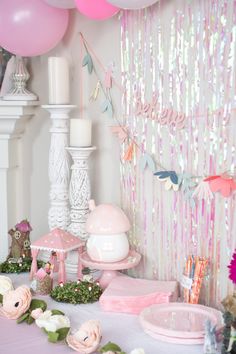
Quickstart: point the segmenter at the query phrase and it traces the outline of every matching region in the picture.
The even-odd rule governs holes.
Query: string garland
[[[236,169],[224,171],[218,175],[214,176],[206,176],[208,175],[197,176],[184,172],[180,173],[175,171],[167,170],[161,163],[145,150],[143,146],[138,143],[135,137],[122,123],[118,118],[114,109],[111,92],[113,85],[123,94],[126,95],[126,93],[118,82],[114,78],[110,71],[109,78],[105,67],[85,38],[80,31],[80,38],[86,52],[83,61],[83,66],[87,66],[88,72],[90,75],[94,73],[97,79],[97,84],[91,96],[94,102],[98,97],[100,88],[106,98],[102,104],[101,109],[102,113],[107,112],[110,118],[114,118],[118,125],[117,127],[111,127],[111,131],[117,135],[123,145],[126,141],[128,146],[122,160],[127,162],[132,160],[136,147],[141,155],[139,163],[142,170],[149,169],[160,182],[165,182],[165,190],[172,190],[176,192],[181,189],[184,194],[185,199],[189,201],[191,207],[195,207],[195,199],[199,200],[203,199],[207,200],[213,197],[213,192],[220,192],[223,197],[229,197],[236,188]],[[205,115],[219,115],[229,110],[223,107]],[[97,63],[103,73],[105,80],[101,79],[94,61]],[[204,115],[197,115],[198,118]],[[193,117],[192,114],[187,117]],[[109,85],[106,84],[109,80]],[[235,107],[230,110],[235,110]]]

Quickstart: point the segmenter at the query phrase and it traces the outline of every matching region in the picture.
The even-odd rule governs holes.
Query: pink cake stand
[[[109,263],[93,261],[86,252],[83,252],[80,257],[80,260],[83,265],[90,268],[101,270],[103,270],[103,272],[99,280],[99,282],[102,288],[106,288],[114,277],[118,276],[120,273],[117,271],[122,270],[129,269],[134,267],[139,263],[141,259],[141,255],[135,251],[134,252],[133,250],[129,252],[128,256],[124,259],[118,262]]]

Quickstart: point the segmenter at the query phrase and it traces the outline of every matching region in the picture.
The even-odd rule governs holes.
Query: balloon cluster
[[[76,8],[84,15],[92,19],[101,20],[109,18],[118,13],[120,9],[140,9],[151,5],[159,0],[1,0],[0,3],[0,34],[0,46],[12,53],[16,55],[32,57],[33,56],[41,55],[49,51],[57,45],[63,37],[67,29],[69,18],[69,14],[68,9]]]

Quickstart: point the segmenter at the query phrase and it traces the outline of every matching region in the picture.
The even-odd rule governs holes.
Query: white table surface
[[[146,354],[198,354],[203,353],[203,345],[175,345],[157,341],[144,333],[136,315],[112,313],[102,311],[98,302],[97,303],[82,305],[74,305],[55,302],[49,296],[35,296],[38,298],[42,298],[48,303],[48,309],[58,309],[64,312],[70,318],[72,330],[76,329],[85,321],[91,319],[96,319],[100,320],[102,328],[102,340],[101,345],[105,344],[109,341],[115,342],[128,354],[132,349],[140,347],[144,349]],[[14,320],[0,319],[0,354],[69,354],[75,352],[67,346],[61,343],[57,344],[48,343],[46,335],[34,324],[30,326],[24,323],[17,325]],[[12,275],[4,274],[12,279],[14,287],[25,284],[29,286],[29,274],[26,273],[18,275]]]

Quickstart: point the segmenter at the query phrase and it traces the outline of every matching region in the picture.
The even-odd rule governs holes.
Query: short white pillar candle
[[[73,147],[87,147],[91,146],[92,128],[92,124],[91,120],[87,119],[80,119],[76,118],[78,119],[70,119],[70,146]]]
[[[67,59],[63,57],[49,57],[48,62],[48,69],[49,91],[49,104],[55,105],[64,104],[69,104],[70,99],[69,90],[69,67]]]

